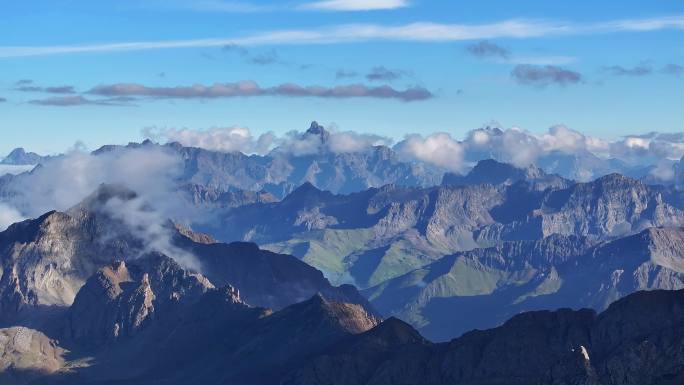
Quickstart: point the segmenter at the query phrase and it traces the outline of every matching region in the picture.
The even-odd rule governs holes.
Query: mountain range
[[[151,180],[135,184],[155,191],[134,191],[124,182],[104,183],[74,205],[16,222],[0,233],[0,383],[5,384],[312,384],[554,384],[558,385],[679,384],[684,380],[684,356],[680,349],[684,327],[684,197],[676,185],[662,186],[613,172],[583,183],[548,171],[554,167],[519,167],[489,159],[479,161],[464,175],[403,159],[393,148],[381,146],[355,153],[314,152],[296,155],[274,150],[266,156],[228,153],[147,141],[123,146],[105,146],[89,155],[87,161],[135,151],[171,154],[181,168],[170,181],[143,174]],[[69,189],[57,190],[43,180],[64,165],[68,155],[35,160],[32,154],[16,153],[39,164],[32,172],[0,176],[0,202],[27,202],[24,187],[43,182],[42,194],[71,194]],[[305,134],[325,144],[331,134],[315,122]]]

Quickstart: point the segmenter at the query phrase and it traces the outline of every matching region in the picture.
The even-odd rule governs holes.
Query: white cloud
[[[459,172],[463,170],[465,165],[463,161],[464,150],[462,144],[455,140],[449,133],[437,133],[424,137],[418,134],[409,135],[395,146],[400,155],[407,159],[421,161],[449,170]]]
[[[372,24],[353,24],[337,25],[316,29],[293,29],[267,31],[240,37],[180,40],[126,42],[103,44],[88,44],[41,46],[0,46],[0,58],[77,53],[89,53],[184,48],[260,45],[317,44],[382,41],[445,42],[502,38],[531,38],[551,36],[629,32],[642,32],[669,29],[684,29],[684,15],[671,17],[619,20],[585,24],[557,21],[513,19],[489,24],[448,24],[428,22],[421,22],[395,26]]]
[[[328,145],[330,150],[335,153],[348,153],[361,152],[371,147],[381,145],[390,145],[392,141],[388,138],[382,137],[377,135],[358,133],[351,131],[344,131],[340,132],[332,131],[330,136]]]
[[[358,11],[381,10],[395,9],[409,6],[409,2],[405,0],[327,0],[323,1],[319,1],[303,4],[300,8],[305,9],[339,11]]]
[[[278,153],[283,153],[297,155],[308,155],[317,153],[321,151],[330,151],[334,153],[346,153],[363,152],[374,146],[392,144],[391,139],[377,135],[360,133],[349,131],[330,130],[325,140],[319,135],[313,135],[298,131],[291,131],[282,136],[278,136],[272,132],[268,132],[255,137],[248,128],[238,127],[230,127],[226,128],[213,128],[204,130],[182,129],[167,129],[147,128],[142,131],[143,136],[159,141],[178,142],[186,146],[197,147],[215,151],[228,152],[238,151],[248,154],[255,154],[264,155],[274,150]]]
[[[14,175],[29,171],[35,167],[35,165],[0,165],[0,176],[7,174],[12,174]]]
[[[0,203],[0,231],[3,231],[12,224],[19,222],[25,219],[20,212],[16,209],[4,203]]]
[[[228,152],[258,153],[262,154],[267,152],[271,144],[267,139],[270,133],[255,140],[248,128],[240,127],[228,127],[226,128],[212,128],[204,130],[196,130],[185,128],[180,129],[172,128],[147,128],[143,130],[143,135],[147,138],[153,139],[157,141],[165,139],[170,142],[178,142],[186,146],[202,148],[215,151]]]
[[[183,171],[183,160],[175,153],[154,147],[119,149],[97,155],[75,151],[45,163],[31,173],[20,176],[9,186],[12,190],[7,203],[13,207],[0,206],[0,226],[28,217],[36,217],[52,210],[66,211],[81,202],[104,184],[125,186],[138,194],[137,198],[125,201],[114,199],[108,201],[105,207],[112,217],[120,220],[132,229],[131,234],[140,238],[146,246],[145,252],[154,250],[166,253],[185,266],[194,269],[199,267],[196,260],[188,253],[174,247],[171,241],[171,233],[166,225],[168,218],[188,223],[199,220],[205,216],[183,199],[177,189],[176,179]]]

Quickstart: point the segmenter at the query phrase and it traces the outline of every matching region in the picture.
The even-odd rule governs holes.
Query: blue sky
[[[236,126],[247,127],[255,134],[303,129],[314,119],[337,128],[400,138],[409,133],[449,132],[456,137],[492,121],[541,133],[554,124],[563,124],[584,133],[607,138],[652,131],[681,132],[684,119],[684,3],[673,0],[637,1],[535,1],[359,0],[258,2],[157,0],[127,1],[0,1],[0,101],[0,154],[20,145],[44,153],[62,152],[79,140],[92,149],[106,143],[123,143],[141,139],[141,130],[148,127],[201,129]]]

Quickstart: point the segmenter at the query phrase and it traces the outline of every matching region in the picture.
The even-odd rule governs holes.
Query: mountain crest
[[[322,143],[326,143],[330,136],[329,130],[328,132],[322,125],[318,124],[318,122],[314,121],[313,121],[312,122],[309,128],[307,129],[306,134],[320,137]]]
[[[27,152],[24,148],[20,147],[11,151],[5,158],[0,161],[0,164],[11,165],[36,165],[48,158],[32,152]]]

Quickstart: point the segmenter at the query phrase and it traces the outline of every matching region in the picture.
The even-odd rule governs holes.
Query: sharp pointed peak
[[[307,129],[306,133],[307,135],[311,135],[320,136],[321,140],[324,141],[328,140],[328,139],[330,135],[329,131],[327,130],[321,125],[316,121],[312,121],[309,128]]]

